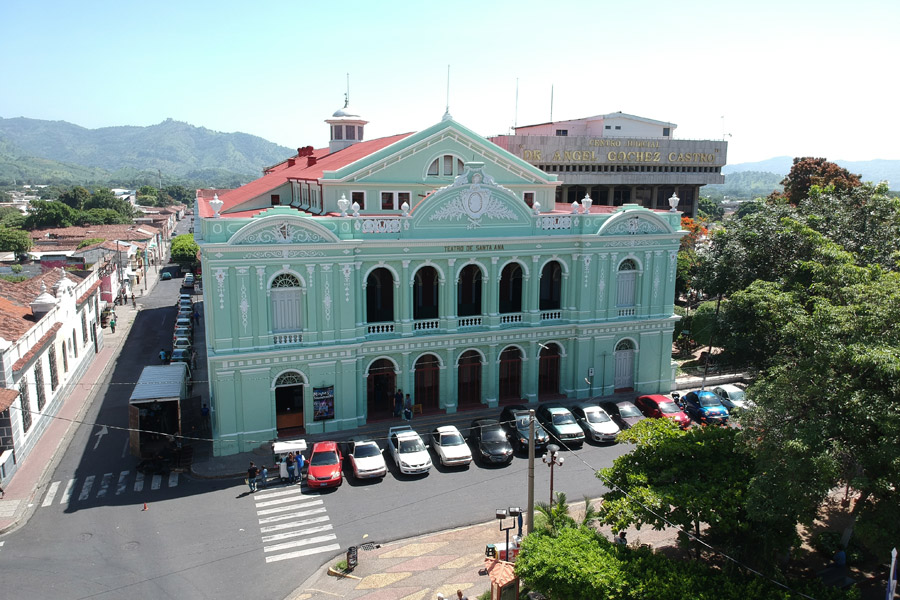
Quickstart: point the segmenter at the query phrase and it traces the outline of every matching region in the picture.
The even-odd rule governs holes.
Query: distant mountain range
[[[161,175],[163,185],[175,183],[193,187],[235,187],[260,176],[263,168],[277,163],[294,154],[294,150],[245,133],[223,133],[169,119],[158,124],[144,127],[124,126],[89,129],[63,121],[0,117],[0,186],[24,183],[74,184],[123,187],[137,187],[143,184],[157,185]],[[703,186],[703,194],[713,197],[751,198],[768,195],[789,171],[793,161],[792,157],[780,156],[763,161],[728,165],[721,170],[726,176],[726,184]],[[833,160],[838,164],[868,181],[888,180],[893,190],[900,189],[900,160],[847,161]]]
[[[242,133],[223,133],[168,119],[159,124],[145,127],[123,126],[89,129],[63,121],[20,118],[0,119],[0,184],[10,184],[14,182],[76,184],[121,184],[157,183],[160,172],[164,183],[193,183],[204,186],[231,187],[260,176],[264,167],[280,162],[297,151],[273,143],[259,137]]]

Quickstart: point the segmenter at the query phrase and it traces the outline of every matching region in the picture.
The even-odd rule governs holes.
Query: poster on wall
[[[313,389],[313,407],[314,411],[313,420],[318,421],[334,419],[334,386],[326,387]]]

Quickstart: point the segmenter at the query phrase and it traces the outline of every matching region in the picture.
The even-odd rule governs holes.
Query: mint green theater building
[[[402,389],[424,413],[448,413],[515,402],[586,399],[632,389],[635,394],[669,392],[674,377],[671,356],[676,258],[681,232],[679,212],[649,209],[637,205],[595,206],[590,199],[556,205],[559,180],[446,117],[421,132],[365,141],[365,121],[346,107],[328,119],[331,141],[327,149],[299,148],[297,155],[265,170],[263,177],[234,190],[198,190],[196,237],[201,248],[214,450],[217,456],[248,451],[267,441],[307,433],[352,430],[373,420],[391,418],[395,390]]]

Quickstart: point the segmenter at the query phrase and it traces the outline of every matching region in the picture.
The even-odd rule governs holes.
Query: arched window
[[[635,296],[637,269],[636,263],[633,260],[629,259],[622,262],[619,267],[617,277],[617,300],[616,305],[619,307],[630,307],[635,305]]]
[[[463,161],[453,155],[447,154],[433,160],[427,171],[427,176],[433,176],[454,177],[463,173],[464,169],[464,165]]]
[[[523,274],[521,266],[517,263],[510,263],[504,267],[499,284],[499,310],[500,314],[521,312],[522,308],[522,300]]]
[[[367,278],[366,300],[367,298],[367,322],[371,323],[378,322],[394,322],[393,301],[393,278],[391,272],[385,268],[377,268],[371,272]]]
[[[518,347],[511,346],[503,350],[500,355],[499,374],[499,399],[501,402],[508,401],[519,401],[522,397],[521,383],[522,373],[522,354]]]
[[[562,270],[560,264],[556,261],[551,261],[544,266],[541,273],[540,290],[540,303],[539,308],[541,311],[548,310],[557,310],[561,308]]]
[[[461,317],[482,315],[482,285],[483,277],[481,269],[475,265],[467,265],[460,273],[457,291],[457,315]]]
[[[437,319],[439,314],[438,291],[438,272],[432,267],[427,266],[418,270],[414,276],[413,289],[413,320],[430,319]]]
[[[270,289],[270,296],[273,332],[299,331],[303,328],[301,308],[301,301],[302,291],[299,280],[292,274],[279,274],[272,282]]]

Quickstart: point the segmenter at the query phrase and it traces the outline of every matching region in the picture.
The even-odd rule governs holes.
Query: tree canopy
[[[177,262],[183,264],[192,264],[196,262],[196,257],[200,247],[195,242],[192,234],[178,235],[173,239],[171,247],[171,257]]]
[[[18,229],[3,227],[0,230],[0,251],[7,252],[13,252],[17,255],[23,254],[29,251],[33,245],[33,241],[28,232]]]

